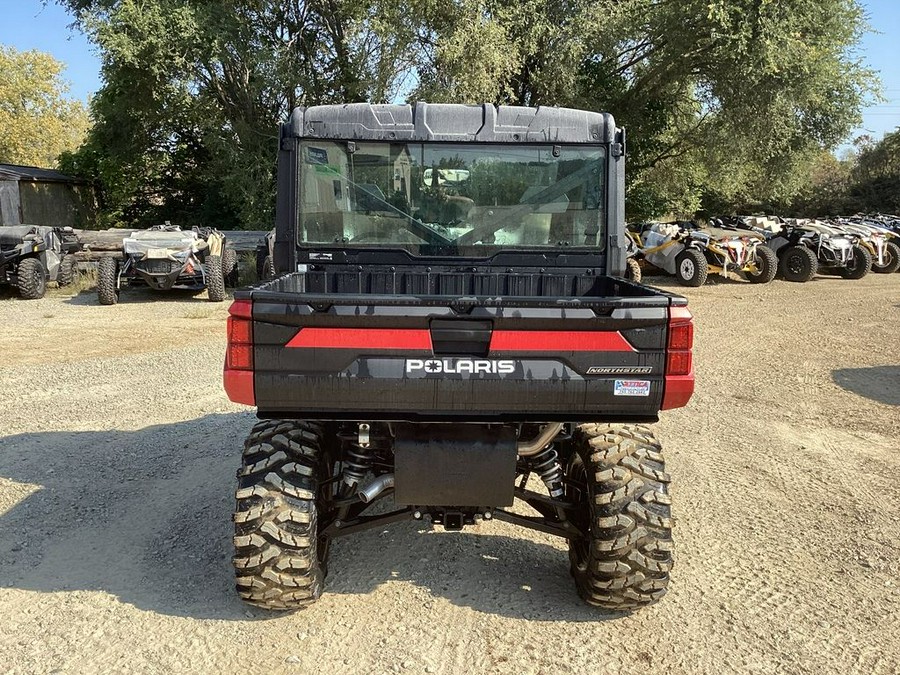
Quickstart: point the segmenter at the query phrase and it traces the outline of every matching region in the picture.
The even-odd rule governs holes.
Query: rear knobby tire
[[[760,244],[756,249],[756,266],[757,270],[755,273],[747,272],[746,277],[752,283],[762,284],[769,283],[774,279],[778,269],[778,257],[772,249]]]
[[[222,252],[223,275],[225,279],[225,283],[226,287],[237,287],[239,278],[238,261],[237,252],[233,249],[227,248]]]
[[[708,277],[708,263],[702,252],[692,248],[688,248],[678,255],[675,260],[676,270],[675,268],[676,277],[682,285],[690,287],[698,287],[704,285]]]
[[[205,267],[206,281],[209,301],[214,302],[221,302],[226,299],[225,282],[222,256],[211,255],[206,258]]]
[[[818,269],[818,260],[815,253],[807,247],[802,245],[793,245],[785,248],[780,255],[779,268],[781,274],[786,281],[804,283],[813,279]]]
[[[266,256],[263,262],[261,274],[261,280],[269,280],[275,278],[276,274],[273,261],[271,256]]]
[[[119,289],[117,288],[118,262],[114,257],[102,257],[98,262],[98,275],[97,284],[98,300],[101,305],[114,305],[118,302],[119,296]]]
[[[235,526],[235,550],[234,563],[237,591],[244,601],[264,609],[289,610],[309,605],[319,598],[323,590],[328,543],[317,536],[318,513],[317,502],[319,482],[328,464],[321,454],[321,429],[314,424],[299,421],[267,420],[256,424],[245,443],[242,469],[238,472],[237,507],[233,518]]]
[[[666,472],[660,445],[648,427],[631,425],[582,424],[575,429],[575,449],[567,471],[569,479],[568,497],[581,508],[577,523],[588,535],[583,539],[569,542],[571,569],[579,595],[588,603],[608,610],[629,611],[657,602],[666,591],[673,562],[672,518],[668,488],[670,477]]]
[[[61,259],[57,273],[56,281],[59,288],[68,286],[72,284],[74,280],[76,267],[76,260],[74,255],[68,254]]]
[[[884,264],[879,266],[873,259],[872,271],[877,273],[886,274],[893,273],[900,269],[900,246],[891,241],[886,243],[884,258]]]
[[[40,299],[45,295],[47,282],[47,276],[43,265],[39,259],[35,258],[27,258],[20,261],[16,270],[17,278],[17,288],[20,295],[23,299]]]
[[[633,258],[627,258],[626,261],[625,278],[636,283],[640,283],[642,279],[642,271],[639,262]]]
[[[852,256],[846,267],[840,268],[839,272],[841,276],[847,279],[860,279],[867,275],[872,267],[872,257],[869,251],[858,245],[852,247]]]

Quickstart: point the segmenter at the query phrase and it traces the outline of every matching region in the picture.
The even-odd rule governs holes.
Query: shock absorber
[[[561,498],[564,493],[563,478],[563,474],[556,450],[551,445],[532,457],[530,461],[531,469],[538,474],[546,486],[551,497],[555,499]]]
[[[356,440],[347,443],[344,451],[345,459],[342,482],[351,489],[355,486],[360,484],[373,465],[373,460],[370,436],[370,426],[367,422],[359,424]]]

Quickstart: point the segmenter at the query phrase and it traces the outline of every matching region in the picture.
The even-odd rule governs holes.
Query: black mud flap
[[[419,425],[398,425],[395,429],[395,503],[402,505],[433,506],[467,506],[496,507],[512,505],[517,453],[515,430],[511,427],[468,424],[423,424]]]

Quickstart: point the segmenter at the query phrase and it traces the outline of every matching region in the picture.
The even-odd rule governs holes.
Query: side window
[[[336,143],[322,142],[301,147],[301,180],[300,203],[302,216],[300,238],[303,242],[330,243],[342,241],[345,237],[345,214],[351,209],[346,186],[346,150]]]

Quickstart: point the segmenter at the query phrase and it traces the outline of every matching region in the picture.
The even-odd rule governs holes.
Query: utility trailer
[[[693,392],[692,321],[685,298],[625,280],[624,177],[625,137],[610,115],[568,109],[420,104],[415,106],[358,104],[298,109],[281,129],[274,259],[276,279],[236,292],[229,319],[224,384],[230,400],[257,407],[259,420],[245,442],[236,496],[234,565],[238,592],[248,603],[271,609],[293,609],[314,602],[323,591],[331,540],[408,519],[456,531],[483,521],[501,520],[567,539],[575,588],[589,604],[626,611],[654,602],[665,593],[672,564],[671,507],[662,449],[651,428],[661,410],[685,406]],[[372,510],[373,505],[390,497],[392,508]],[[511,510],[516,500],[530,511]]]

